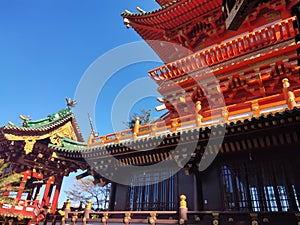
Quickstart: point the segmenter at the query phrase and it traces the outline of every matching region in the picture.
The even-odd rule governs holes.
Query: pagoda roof
[[[220,0],[213,1],[207,0],[197,0],[193,1],[187,0],[176,0],[164,5],[158,9],[148,12],[132,13],[127,11],[122,13],[121,16],[130,20],[129,21],[133,22],[132,26],[137,28],[139,24],[144,25],[154,26],[159,29],[171,29],[178,26],[181,26],[186,23],[197,17],[202,16],[207,16],[207,12],[208,13],[217,9],[221,9],[222,5],[222,1]],[[147,33],[142,33],[145,35]],[[144,38],[147,40],[148,38]]]
[[[124,23],[128,26],[132,26],[137,33],[154,49],[162,60],[167,63],[180,58],[184,56],[180,55],[169,55],[178,51],[176,45],[170,44],[175,42],[178,46],[184,44],[177,41],[173,40],[174,36],[181,36],[180,29],[184,29],[184,26],[196,19],[198,20],[203,17],[203,21],[209,20],[217,17],[221,17],[223,13],[222,8],[222,1],[220,0],[213,1],[207,0],[197,0],[193,1],[187,0],[177,0],[169,2],[158,9],[150,12],[132,13],[127,11],[122,13],[121,15],[124,19]],[[163,43],[160,42],[171,42],[167,46],[163,47]],[[192,50],[189,46],[188,50]],[[187,53],[182,53],[187,55]]]
[[[205,49],[216,44],[219,44],[236,36],[256,29],[270,23],[275,22],[279,19],[286,19],[290,17],[289,10],[298,2],[294,0],[287,3],[278,0],[261,2],[258,7],[251,10],[247,18],[237,32],[234,32],[226,30],[226,14],[222,8],[222,0],[211,1],[207,0],[175,0],[173,1],[165,1],[161,8],[148,12],[141,10],[137,13],[132,13],[127,10],[120,15],[124,18],[124,23],[128,28],[131,27],[153,48],[164,63],[169,63],[189,55],[193,52]]]
[[[83,142],[74,141],[74,140],[67,138],[63,137],[62,140],[61,146],[60,146],[53,144],[50,143],[48,146],[52,149],[58,151],[56,150],[63,152],[80,152],[87,149],[87,143]]]
[[[66,123],[66,122],[71,121],[74,131],[76,135],[76,139],[80,142],[84,142],[83,136],[82,135],[79,129],[79,127],[74,115],[70,108],[66,108],[59,111],[55,113],[49,115],[45,118],[37,120],[33,120],[24,116],[21,115],[20,117],[23,121],[22,126],[17,126],[13,125],[9,126],[4,126],[0,128],[3,134],[4,133],[11,133],[24,136],[29,135],[33,135],[44,134],[61,126]]]
[[[156,1],[159,5],[163,6],[168,4],[174,1],[174,0],[156,0]],[[176,1],[176,0],[175,1]]]
[[[86,165],[84,160],[81,155],[80,151],[86,149],[87,145],[84,140],[80,131],[74,115],[70,108],[65,108],[42,119],[34,120],[21,115],[20,117],[23,121],[22,126],[16,126],[10,122],[10,126],[0,127],[0,154],[5,160],[9,160],[14,166],[16,171],[21,171],[25,168],[30,170],[34,168],[39,171],[43,171],[49,175],[54,174],[63,173],[66,175],[79,169],[86,169]],[[67,152],[69,151],[75,152],[74,153],[62,158],[60,152]]]

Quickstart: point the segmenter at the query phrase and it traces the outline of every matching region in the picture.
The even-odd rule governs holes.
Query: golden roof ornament
[[[76,100],[71,100],[70,98],[66,97],[67,106],[69,107],[73,107],[77,104]]]

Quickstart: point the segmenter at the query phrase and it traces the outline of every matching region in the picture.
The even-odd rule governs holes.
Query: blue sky
[[[90,1],[68,0],[58,1],[54,0],[42,1],[35,0],[21,1],[0,1],[0,66],[1,82],[0,95],[1,101],[0,124],[5,125],[9,119],[17,125],[20,121],[18,117],[21,114],[27,115],[34,119],[38,119],[65,107],[65,96],[73,98],[77,86],[85,71],[96,59],[110,50],[121,45],[141,39],[132,29],[125,29],[120,13],[126,9],[136,13],[135,7],[139,6],[146,10],[151,10],[159,7],[154,0],[142,1],[133,0],[127,1],[120,0],[110,1],[88,0]],[[149,64],[145,66],[140,65],[128,74],[121,76],[120,83],[129,79],[147,76],[147,71],[154,67]],[[100,130],[104,133],[110,132],[110,128],[102,126]],[[102,115],[97,111],[96,119],[100,121]],[[106,101],[110,100],[112,94],[108,92]],[[120,81],[116,80],[112,85]]]
[[[19,114],[29,116],[33,119],[40,119],[65,107],[65,96],[73,98],[80,80],[88,68],[96,59],[110,50],[124,44],[139,40],[141,38],[131,29],[127,30],[119,13],[127,9],[133,12],[137,12],[136,5],[148,12],[159,7],[154,0],[141,1],[135,0],[126,1],[122,0],[107,1],[93,0],[84,1],[74,0],[28,0],[24,1],[18,0],[2,0],[0,4],[0,73],[1,79],[0,98],[1,102],[0,119],[0,127],[11,121],[18,125],[20,121]],[[161,64],[158,63],[142,63],[120,70],[107,84],[97,102],[95,116],[97,130],[102,134],[114,132],[111,125],[111,114],[109,110],[120,90],[130,82],[142,77],[147,77],[148,70]],[[152,96],[139,102],[132,111],[138,110],[138,108],[151,108],[157,104]],[[86,137],[88,131],[84,130],[84,134]],[[82,105],[78,101],[78,108]],[[142,94],[143,87],[140,90]]]

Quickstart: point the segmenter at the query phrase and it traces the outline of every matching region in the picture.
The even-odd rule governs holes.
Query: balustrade
[[[296,17],[292,17],[269,26],[251,32],[240,36],[228,41],[199,52],[193,54],[182,59],[167,64],[155,69],[149,71],[149,76],[156,81],[162,81],[171,79],[205,68],[205,67],[214,65],[222,62],[251,52],[258,49],[263,48],[287,40],[294,38],[296,34],[292,23],[296,20]]]
[[[281,94],[277,94],[237,104],[229,105],[224,108],[210,109],[202,111],[200,105],[199,107],[200,102],[196,104],[195,112],[188,115],[166,121],[159,121],[153,124],[138,127],[135,131],[129,129],[120,132],[97,137],[93,138],[89,146],[87,147],[102,146],[113,143],[116,144],[121,142],[163,134],[172,132],[204,126],[209,126],[217,124],[229,122],[237,120],[242,120],[253,117],[257,117],[264,113],[272,113],[284,111],[286,108],[291,109],[294,107],[298,107],[300,102],[300,89],[292,90],[284,88],[286,84],[286,79],[283,79],[283,90]]]

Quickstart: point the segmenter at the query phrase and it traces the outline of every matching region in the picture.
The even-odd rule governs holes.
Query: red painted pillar
[[[56,186],[54,195],[51,208],[51,213],[54,214],[55,214],[58,202],[59,194],[60,196],[60,191],[63,179],[63,177],[58,177],[60,178],[56,178]]]
[[[27,171],[22,173],[23,177],[21,182],[19,190],[16,197],[16,202],[18,202],[21,198],[26,185],[28,179],[30,179],[31,172],[29,170]]]
[[[54,176],[51,176],[47,181],[46,186],[44,192],[43,198],[42,200],[41,207],[47,206],[48,205],[50,201],[51,193],[50,193],[52,188],[51,188],[54,183],[55,179]]]

